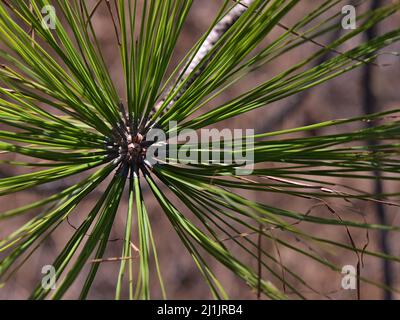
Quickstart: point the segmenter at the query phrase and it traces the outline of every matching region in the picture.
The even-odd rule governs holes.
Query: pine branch
[[[233,7],[215,26],[208,35],[191,61],[181,70],[180,75],[181,73],[180,79],[173,87],[168,90],[166,95],[155,105],[151,113],[153,114],[158,111],[165,101],[167,96],[177,87],[179,87],[184,81],[185,83],[175,96],[164,109],[162,112],[163,114],[168,111],[171,107],[186,91],[190,86],[201,74],[207,65],[211,61],[212,57],[211,55],[205,62],[204,59],[215,46],[219,40],[233,25],[242,15],[247,10],[249,5],[251,5],[254,0],[243,0]],[[197,68],[196,72],[192,73]]]

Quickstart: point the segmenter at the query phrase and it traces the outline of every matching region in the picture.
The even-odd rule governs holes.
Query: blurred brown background
[[[230,128],[236,127],[255,128],[257,132],[299,126],[336,118],[348,117],[363,114],[362,98],[364,94],[363,70],[359,69],[312,89],[306,94],[286,99],[240,117],[227,121],[220,125]],[[169,298],[184,299],[202,299],[211,298],[211,294],[193,262],[150,193],[146,187],[146,199],[166,287]],[[42,246],[0,292],[0,299],[22,299],[28,297],[33,287],[40,279],[42,265],[50,264],[75,230],[65,223]],[[307,298],[327,298],[324,294],[335,299],[356,299],[356,290],[341,290],[341,275],[283,247],[279,247],[281,262],[296,272],[323,294],[317,294],[301,287],[299,283],[293,282]],[[390,63],[389,67],[373,67],[373,90],[377,97],[379,110],[400,108],[400,59],[389,55],[380,57],[379,63]],[[178,44],[174,58],[174,64],[183,56],[210,24],[222,1],[212,0],[196,0]],[[113,79],[122,96],[123,80],[115,38],[106,6],[102,4],[93,18]],[[250,75],[241,87],[234,87],[219,98],[222,102],[237,95],[239,91],[266,80],[316,49],[314,44],[307,44]],[[79,181],[79,177],[72,177],[57,183],[0,198],[1,211],[19,206],[52,194],[55,190]],[[103,262],[89,297],[93,299],[113,299],[119,262]],[[212,259],[208,259],[210,265],[224,285],[231,298],[256,299],[256,294],[228,270]],[[248,197],[276,206],[305,213],[314,203],[309,200],[264,193],[260,195],[248,193]],[[360,214],[365,215],[368,222],[376,221],[376,206],[370,202],[353,202],[354,211],[347,209],[348,204],[339,201],[334,205],[342,217],[361,221]],[[346,230],[339,228],[304,225],[303,229],[313,234],[349,243]],[[361,275],[379,282],[383,281],[382,260],[366,257]],[[104,183],[99,190],[92,193],[70,217],[71,224],[77,225],[92,207],[104,187]],[[282,23],[288,25],[322,1],[303,0]],[[127,200],[126,195],[122,201],[111,238],[121,238],[124,232],[125,216]],[[357,264],[357,258],[354,252],[338,251],[327,257],[338,265]],[[0,239],[27,220],[26,216],[0,222]],[[370,285],[362,284],[361,291],[362,298],[380,299],[384,297],[382,290]],[[398,14],[377,28],[380,33],[400,26],[400,15]],[[122,241],[112,241],[104,257],[118,257],[121,251]],[[400,256],[399,236],[388,235],[392,255]],[[400,224],[396,207],[385,207],[387,219],[392,224]],[[368,250],[379,250],[379,234],[370,231]],[[362,247],[366,241],[366,232],[350,229],[358,246]],[[79,294],[83,279],[82,274],[65,298],[76,298]],[[0,177],[14,175],[22,170],[0,164]],[[392,264],[393,287],[400,289],[399,267]],[[278,234],[306,250],[314,250],[290,236]],[[366,182],[357,182],[353,185],[366,190],[373,190],[373,184]],[[264,241],[265,250],[277,256],[275,245]],[[152,283],[155,294],[152,298],[160,298],[155,272]],[[395,192],[400,185],[385,184],[384,191]],[[356,45],[363,37],[358,37],[340,50]],[[329,217],[329,211],[318,207],[321,216]],[[283,31],[276,28],[267,41]],[[398,44],[384,51],[400,51]],[[10,159],[18,160],[20,156],[6,155]],[[322,43],[329,41],[329,36],[318,40]],[[268,272],[263,273],[264,278],[273,279]],[[256,261],[249,261],[250,265],[256,268]],[[282,285],[272,280],[281,290]],[[357,129],[348,125],[347,130]],[[340,10],[344,2],[334,10]],[[325,132],[311,132],[317,135]],[[86,1],[93,5],[96,1]],[[399,298],[399,294],[392,297]]]

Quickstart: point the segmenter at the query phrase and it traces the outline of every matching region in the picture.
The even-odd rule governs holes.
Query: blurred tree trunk
[[[363,99],[362,104],[364,113],[367,114],[378,112],[379,108],[377,98],[374,93],[374,88],[373,84],[374,80],[374,66],[371,64],[366,64],[362,71],[361,83],[363,90]],[[393,282],[393,273],[391,261],[383,258],[382,263],[383,280],[385,285],[392,288]],[[389,235],[387,231],[381,230],[379,236],[379,244],[383,254],[390,254],[390,250]],[[381,224],[386,225],[389,223],[387,217],[384,205],[376,201],[374,204],[378,221]],[[381,178],[381,173],[378,169],[374,171],[375,179],[373,192],[376,194],[382,194],[384,188],[382,179]],[[377,26],[375,25],[365,32],[367,42],[377,36]],[[379,6],[379,0],[372,0],[370,4],[370,10],[376,10]],[[393,296],[391,291],[385,289],[384,294],[384,300],[392,300]],[[373,139],[367,142],[370,145],[375,145],[377,142]],[[366,127],[371,127],[372,124],[368,122]]]

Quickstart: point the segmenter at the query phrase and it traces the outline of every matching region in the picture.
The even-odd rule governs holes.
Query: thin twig
[[[88,18],[85,24],[87,26],[90,22],[93,16],[103,0],[99,0],[94,7],[90,13]]]
[[[110,0],[106,0],[106,4],[110,15],[112,20],[116,36],[117,40],[119,46],[123,45],[122,44],[120,40],[119,33],[116,21],[115,20],[112,10],[110,2]]]
[[[99,259],[95,259],[89,260],[89,263],[95,263],[112,262],[116,262],[126,260],[130,260],[135,259],[140,257],[138,256],[135,256],[131,257],[115,257]]]
[[[257,299],[260,300],[261,298],[261,294],[262,290],[261,286],[262,276],[262,251],[261,247],[262,243],[262,233],[263,227],[261,223],[259,226],[258,240],[257,245],[257,252],[258,270],[258,274],[257,272],[258,278],[257,295]]]

